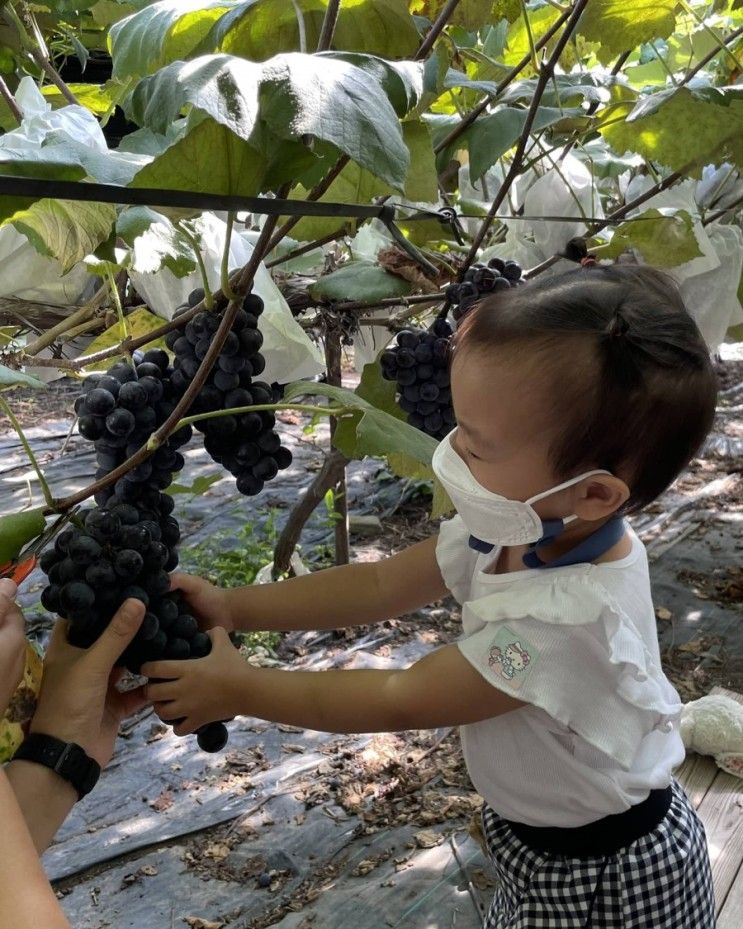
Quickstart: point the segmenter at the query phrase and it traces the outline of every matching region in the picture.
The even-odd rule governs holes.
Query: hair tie
[[[582,258],[581,258],[580,262],[581,266],[585,268],[593,266],[597,264],[597,260],[592,256],[588,255]]]
[[[626,334],[629,329],[629,324],[618,310],[614,315],[607,328],[606,332],[610,338],[621,338]]]

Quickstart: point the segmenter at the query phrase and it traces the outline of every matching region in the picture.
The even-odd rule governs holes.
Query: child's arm
[[[176,574],[173,585],[182,590],[192,608],[202,620],[205,627],[222,626],[229,631],[234,629],[274,631],[332,629],[380,622],[436,601],[448,593],[439,569],[435,552],[438,535],[434,536],[381,561],[360,563],[335,567],[271,584],[221,590],[196,577]]]
[[[527,705],[490,685],[453,644],[437,649],[406,669],[362,670],[292,671],[252,667],[239,655],[222,629],[212,631],[213,652],[199,660],[145,663],[141,673],[164,681],[148,685],[147,694],[162,720],[184,719],[173,731],[182,736],[211,721],[243,715],[317,730],[338,733],[385,732],[461,725],[500,715]]]

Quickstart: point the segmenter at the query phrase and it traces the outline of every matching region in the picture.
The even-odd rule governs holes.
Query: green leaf
[[[142,336],[165,324],[164,320],[145,308],[139,308],[125,317],[125,327],[118,321],[99,336],[86,348],[85,355],[91,355],[102,350],[107,349],[119,344],[128,334],[134,338]],[[106,371],[114,362],[115,358],[106,358],[99,362],[86,366],[84,370],[88,373],[95,371]],[[159,338],[147,344],[148,348],[157,348],[168,349],[163,338]]]
[[[460,26],[468,30],[477,30],[489,22],[497,20],[500,16],[496,14],[494,8],[498,5],[492,0],[460,0],[459,4],[455,7],[449,20],[452,25]],[[411,12],[424,16],[432,22],[444,8],[446,0],[414,0],[410,4]],[[519,8],[519,0],[510,0],[514,2]]]
[[[640,252],[647,263],[662,268],[670,268],[684,263],[702,255],[698,242],[694,233],[692,218],[688,212],[681,210],[671,216],[663,215],[656,209],[648,209],[638,216],[619,225],[612,238],[608,252],[602,249],[601,254],[615,257],[631,246]]]
[[[363,167],[399,191],[403,189],[409,163],[409,153],[404,143],[398,118],[381,86],[362,70],[346,62],[329,58],[292,53],[278,56],[264,63],[260,92],[261,117],[277,137],[293,139],[303,134],[309,134],[334,145]]]
[[[191,485],[184,485],[176,483],[171,484],[165,491],[171,495],[180,494],[203,495],[214,484],[221,480],[224,475],[219,472],[208,475],[202,475],[197,477]]]
[[[43,506],[18,513],[0,517],[0,565],[13,559],[18,555],[26,544],[43,533],[45,529],[45,519],[43,515]]]
[[[309,294],[312,299],[332,301],[359,300],[372,302],[390,297],[403,296],[411,293],[413,289],[412,283],[388,272],[371,261],[350,261],[336,271],[321,277],[309,287]]]
[[[63,273],[67,272],[108,238],[116,219],[116,208],[111,204],[49,199],[40,199],[30,205],[27,209],[18,211],[4,220],[3,225],[10,223],[29,240],[39,253],[55,258],[60,262]]]
[[[678,0],[606,0],[590,0],[578,24],[578,32],[590,41],[601,43],[598,55],[601,64],[608,64],[625,51],[657,38],[665,38],[671,35],[675,28],[675,11]]]
[[[510,23],[513,22],[521,16],[521,4],[520,0],[496,0],[493,4],[492,17],[494,21],[505,19]]]
[[[382,183],[370,173],[352,162],[344,168],[319,201],[366,204],[371,204],[373,198],[391,193],[390,187]],[[330,234],[345,224],[348,235],[353,235],[362,221],[343,217],[304,217],[292,230],[292,236],[301,241],[311,241]],[[300,186],[296,192],[296,199],[304,199],[308,191]]]
[[[315,57],[325,57],[345,61],[368,73],[383,89],[393,106],[398,116],[402,117],[419,104],[424,92],[424,66],[423,62],[405,61],[388,61],[373,55],[344,52],[327,52]]]
[[[429,465],[437,443],[434,439],[390,414],[378,409],[349,390],[331,385],[301,381],[287,385],[284,399],[289,400],[296,396],[307,395],[320,395],[329,397],[344,406],[355,408],[360,412],[353,414],[354,423],[352,433],[340,432],[340,425],[334,436],[333,444],[349,458],[362,458],[367,455],[384,456],[391,452],[398,452],[406,455],[421,463]]]
[[[177,61],[159,70],[156,74],[141,81],[133,92],[127,107],[131,119],[157,133],[164,134],[186,104],[190,104],[207,114],[243,139],[248,139],[253,130],[258,113],[258,91],[261,69],[258,65],[227,55],[207,55],[188,62]]]
[[[402,123],[403,136],[410,153],[410,166],[405,184],[404,193],[407,198],[414,201],[436,202],[438,198],[438,180],[435,157],[429,127],[420,120],[409,120]]]
[[[260,153],[225,127],[206,118],[184,137],[168,148],[135,176],[130,187],[163,187],[180,190],[209,192],[232,195],[255,196],[262,188],[264,162]]]
[[[331,45],[332,49],[381,55],[386,59],[411,58],[419,45],[419,37],[405,0],[345,0],[341,4]],[[280,52],[300,50],[300,34],[295,4],[286,0],[252,0],[238,6],[220,19],[208,40],[211,49],[232,53],[256,61],[262,61]],[[295,0],[302,14],[307,50],[316,49],[329,0]]]
[[[16,386],[38,388],[46,389],[46,384],[39,380],[21,371],[13,369],[0,364],[0,387],[2,389]]]
[[[112,26],[109,36],[109,45],[113,61],[113,77],[124,80],[130,77],[144,76],[152,73],[171,61],[187,58],[196,49],[218,19],[235,5],[229,0],[163,0],[147,6]]]
[[[467,142],[470,155],[470,173],[473,178],[479,178],[507,151],[514,145],[519,138],[526,124],[527,110],[510,107],[504,107],[489,115],[479,117],[463,135]],[[536,132],[567,117],[585,115],[581,109],[570,110],[544,107],[539,107],[531,131]]]
[[[701,177],[701,167],[710,162],[719,164],[728,159],[743,168],[743,134],[740,129],[743,124],[743,100],[730,95],[721,97],[724,105],[702,99],[684,87],[668,93],[664,91],[659,93],[660,105],[656,106],[652,95],[644,100],[635,108],[629,103],[616,107],[610,118],[618,120],[598,129],[617,154],[636,153],[648,160],[661,163],[674,170],[687,170],[692,177]],[[621,122],[622,111],[629,117]]]
[[[119,236],[132,247],[131,260],[131,268],[141,273],[154,273],[166,266],[176,277],[180,278],[193,271],[197,264],[191,244],[185,235],[171,223],[167,217],[146,207],[130,207],[122,212],[118,219],[116,229]]]

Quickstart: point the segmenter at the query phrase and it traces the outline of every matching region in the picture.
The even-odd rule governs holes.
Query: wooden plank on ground
[[[682,786],[694,808],[698,809],[709,791],[719,771],[714,761],[711,757],[700,755],[694,752],[690,752],[684,761],[673,774]]]
[[[704,799],[698,808],[698,813],[704,824],[709,848],[717,912],[721,923],[737,929],[743,922],[743,780],[718,769],[716,776]],[[725,695],[743,704],[743,695],[716,686],[709,692],[713,695]]]

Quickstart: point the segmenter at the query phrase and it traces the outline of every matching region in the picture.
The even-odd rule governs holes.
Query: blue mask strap
[[[548,540],[541,540],[531,546],[529,551],[523,556],[523,562],[527,568],[551,568],[575,564],[592,562],[614,546],[622,537],[625,531],[625,525],[622,517],[617,516],[612,518],[606,523],[586,538],[575,547],[556,559],[549,562],[543,562],[537,553],[536,548]]]

